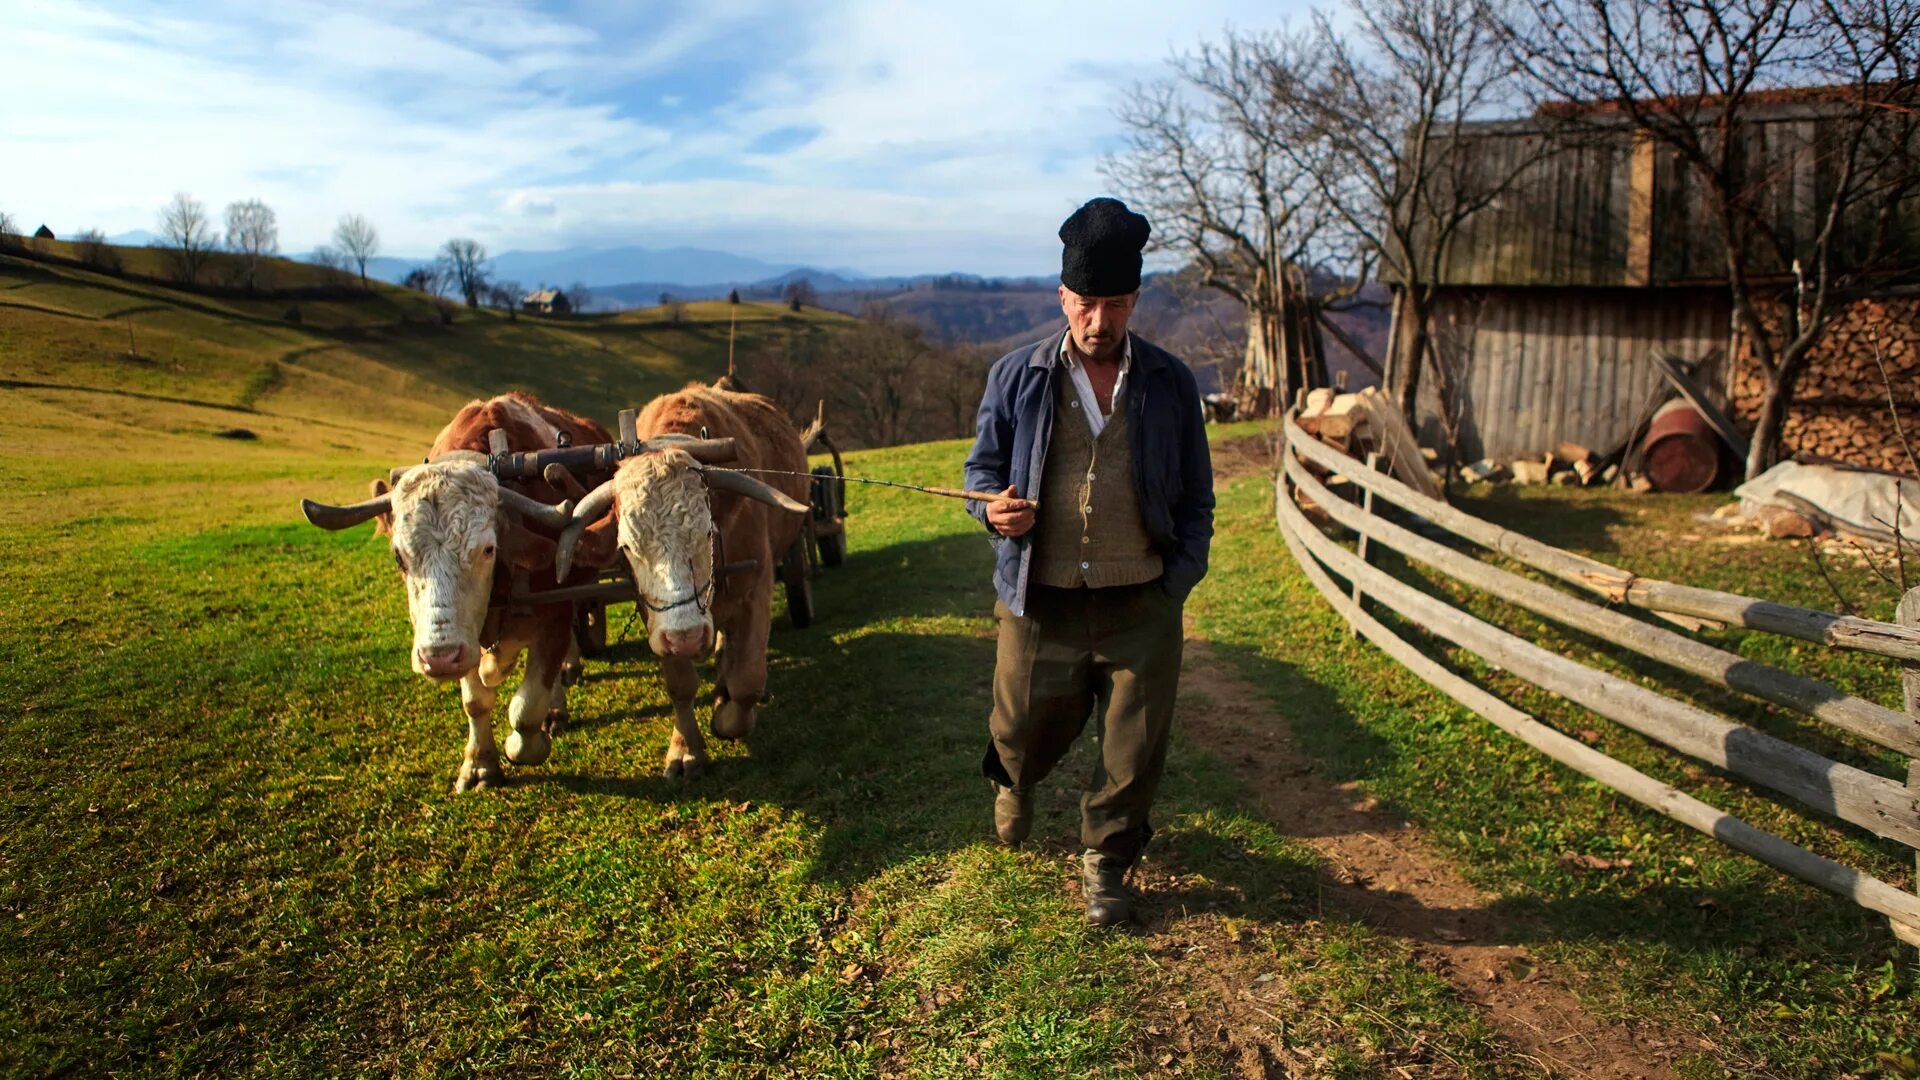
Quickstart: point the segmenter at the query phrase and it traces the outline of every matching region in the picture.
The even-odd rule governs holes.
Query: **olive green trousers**
[[[1093,589],[1029,585],[1026,615],[1017,617],[1002,603],[996,602],[999,630],[989,741],[982,772],[1000,785],[1027,791],[1046,777],[1071,747],[1090,717],[1098,717],[1099,765],[1082,802],[1081,844],[1132,864],[1152,837],[1149,812],[1165,763],[1183,652],[1182,602],[1168,595],[1157,580],[1146,584]]]

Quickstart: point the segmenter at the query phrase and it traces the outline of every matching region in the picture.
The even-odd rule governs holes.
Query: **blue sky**
[[[158,208],[176,189],[192,192],[216,211],[232,200],[259,196],[279,212],[283,249],[298,252],[324,240],[340,213],[357,210],[376,222],[388,253],[423,254],[451,235],[474,236],[493,250],[622,245],[711,247],[765,259],[892,273],[949,270],[994,274],[1041,272],[1058,263],[1057,223],[1085,198],[1103,192],[1097,163],[1119,136],[1111,108],[1128,82],[1158,76],[1167,57],[1233,25],[1251,30],[1274,24],[1291,3],[1230,1],[1065,3],[616,3],[225,2],[182,4],[5,0],[6,73],[15,106],[0,113],[0,210],[59,231],[153,229]]]

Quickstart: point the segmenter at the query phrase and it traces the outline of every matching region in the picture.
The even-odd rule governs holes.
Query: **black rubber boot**
[[[1127,865],[1116,858],[1088,848],[1083,854],[1083,891],[1088,922],[1096,926],[1111,926],[1125,923],[1131,917],[1133,896],[1125,884]]]

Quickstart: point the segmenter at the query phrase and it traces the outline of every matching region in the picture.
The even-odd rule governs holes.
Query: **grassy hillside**
[[[149,456],[193,455],[197,439],[240,426],[257,432],[265,449],[362,449],[381,457],[410,456],[464,400],[517,388],[610,423],[615,412],[694,379],[709,380],[726,369],[729,312],[726,303],[691,304],[678,324],[656,309],[605,315],[508,318],[502,311],[458,309],[453,324],[444,326],[429,297],[377,283],[372,292],[325,299],[212,295],[10,255],[0,255],[0,384],[7,408],[0,410],[0,436],[18,436],[23,446],[51,449],[43,436],[100,435],[133,424],[187,441],[148,444]],[[738,311],[738,348],[744,351],[773,336],[820,331],[845,320],[828,312],[794,314],[774,304],[743,304]],[[117,248],[130,270],[162,272],[158,252]],[[318,269],[275,260],[275,279],[307,284]],[[168,411],[167,404],[193,406],[186,412]]]

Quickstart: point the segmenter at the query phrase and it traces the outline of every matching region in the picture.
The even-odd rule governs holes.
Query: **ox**
[[[437,436],[425,464],[394,470],[390,482],[374,480],[371,499],[345,508],[302,502],[309,521],[325,529],[339,529],[377,518],[377,531],[392,538],[392,552],[405,586],[413,634],[410,660],[416,673],[439,682],[458,680],[470,732],[455,791],[496,786],[505,781],[492,732],[498,687],[514,669],[523,650],[529,654],[526,674],[509,705],[508,759],[518,766],[538,766],[551,754],[551,734],[567,715],[562,671],[573,651],[574,602],[546,603],[519,610],[505,605],[516,570],[533,590],[557,586],[554,537],[571,521],[561,493],[539,479],[525,482],[523,490],[498,481],[488,467],[488,431],[504,431],[510,451],[532,451],[613,440],[600,425],[517,393],[467,404]]]
[[[587,564],[608,565],[624,557],[646,614],[649,646],[662,660],[664,678],[675,712],[675,728],[665,758],[665,775],[694,777],[707,761],[704,741],[692,711],[699,682],[695,664],[719,647],[712,732],[721,738],[740,739],[753,730],[755,709],[765,696],[771,597],[777,562],[799,535],[807,509],[806,455],[799,436],[783,412],[765,396],[694,385],[652,401],[636,419],[641,440],[659,442],[698,437],[733,438],[740,470],[768,469],[800,474],[765,484],[741,472],[702,467],[684,452],[670,447],[624,460],[612,479],[582,498],[561,541],[557,561],[563,572],[576,555]],[[725,567],[749,562],[753,567],[728,573]]]

